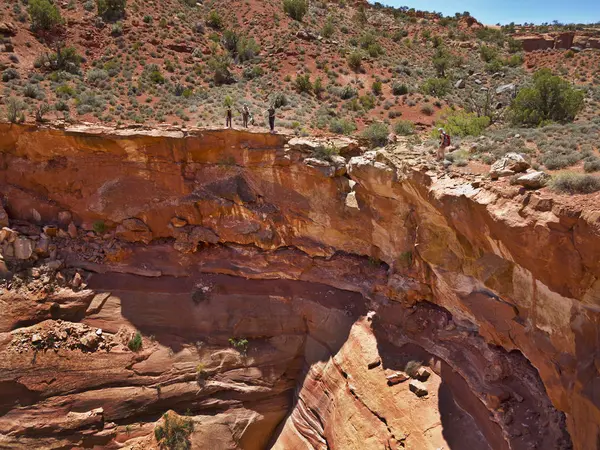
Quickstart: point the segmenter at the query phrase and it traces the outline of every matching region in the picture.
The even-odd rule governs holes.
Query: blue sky
[[[464,0],[459,1],[455,0],[377,0],[381,3],[396,7],[407,6],[421,10],[441,12],[445,15],[452,15],[456,12],[468,11],[476,18],[485,24],[508,23],[513,22],[517,23],[532,22],[536,23],[551,22],[555,20],[566,23],[594,23],[600,21],[600,0]]]

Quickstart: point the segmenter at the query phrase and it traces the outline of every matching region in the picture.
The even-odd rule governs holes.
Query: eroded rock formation
[[[341,148],[347,162],[314,160],[311,150],[282,136],[230,131],[133,131],[80,128],[62,130],[1,125],[0,184],[8,226],[1,236],[7,281],[1,290],[0,353],[0,445],[7,448],[156,447],[153,425],[167,409],[190,414],[195,426],[190,439],[194,448],[292,449],[415,448],[568,449],[595,449],[599,429],[598,325],[600,294],[600,210],[579,210],[565,202],[504,185],[447,177],[419,154],[405,149],[357,154],[355,146]],[[433,374],[422,386],[405,380],[403,372],[411,360],[423,362]],[[137,329],[144,336],[141,350],[127,348]],[[413,395],[416,388],[428,390],[424,397]]]

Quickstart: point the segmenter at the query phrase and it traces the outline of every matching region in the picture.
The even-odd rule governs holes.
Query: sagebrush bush
[[[284,12],[294,20],[301,21],[308,10],[308,2],[305,0],[283,0],[283,6]]]
[[[593,172],[600,171],[600,158],[596,157],[597,156],[593,156],[587,158],[584,164],[584,168],[585,172]]]
[[[365,129],[362,133],[362,137],[368,141],[372,147],[384,146],[387,144],[388,140],[389,131],[387,125],[381,122],[375,122]]]
[[[359,71],[361,69],[363,57],[361,52],[359,51],[353,51],[348,57],[348,64],[351,69],[355,71]]]
[[[348,135],[352,134],[356,129],[355,123],[345,119],[333,119],[330,123],[330,131],[337,134]]]
[[[409,121],[402,120],[397,122],[394,126],[394,130],[397,135],[406,136],[414,134],[415,130],[415,127],[413,123]]]
[[[562,172],[553,176],[550,185],[552,189],[560,192],[574,194],[588,194],[600,191],[600,177],[592,175],[572,172]]]
[[[396,82],[395,82],[392,87],[392,91],[394,95],[398,96],[407,94],[408,92],[408,86],[404,84]]]

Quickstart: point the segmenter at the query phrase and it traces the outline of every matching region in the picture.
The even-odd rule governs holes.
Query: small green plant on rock
[[[129,342],[128,344],[128,348],[132,351],[137,352],[142,348],[143,344],[143,339],[141,334],[138,330],[134,336]]]
[[[247,339],[243,338],[230,338],[229,341],[230,345],[234,347],[237,350],[244,356],[246,356],[248,349],[248,347],[249,343]]]
[[[192,420],[184,418],[171,411],[169,411],[162,416],[163,422],[161,425],[157,425],[154,431],[155,437],[161,449],[176,450],[186,450],[190,448],[191,444],[189,438],[190,435],[194,429],[194,424]]]

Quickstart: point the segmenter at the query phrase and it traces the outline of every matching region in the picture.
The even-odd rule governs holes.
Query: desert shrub
[[[123,33],[123,25],[121,21],[114,23],[111,27],[111,35],[117,37],[117,36],[121,36]]]
[[[37,99],[37,98],[42,96],[43,95],[40,90],[40,89],[37,85],[33,84],[28,84],[24,87],[23,91],[23,95],[28,98]]]
[[[524,59],[523,55],[519,53],[520,54],[515,54],[505,60],[505,64],[511,67],[518,67],[522,65],[524,61]]]
[[[155,84],[164,84],[166,80],[159,66],[155,64],[151,64],[144,67],[144,71],[146,75],[151,82]]]
[[[91,69],[87,74],[87,79],[90,84],[96,84],[99,82],[107,80],[109,77],[109,75],[107,71],[103,69]]]
[[[330,131],[337,134],[348,135],[352,134],[356,129],[354,122],[344,119],[333,119],[330,123]]]
[[[346,100],[350,99],[354,97],[358,94],[356,90],[350,86],[346,84],[339,92],[339,96],[341,99]]]
[[[25,103],[22,101],[14,97],[9,97],[6,101],[6,116],[9,122],[15,123],[23,116],[25,108]]]
[[[408,92],[408,86],[404,84],[396,82],[395,82],[392,87],[392,91],[394,95],[398,96],[407,94]]]
[[[421,89],[425,94],[434,96],[438,97],[442,97],[446,95],[450,91],[451,85],[450,81],[445,78],[428,78],[425,82],[421,87]]]
[[[368,141],[372,147],[384,146],[387,144],[389,132],[387,125],[381,122],[375,122],[365,129],[362,133],[362,137]]]
[[[317,77],[314,83],[313,84],[313,90],[316,96],[319,97],[322,93],[325,90],[323,86],[323,82],[321,77]]]
[[[496,49],[486,45],[482,45],[479,52],[481,58],[484,62],[489,63],[495,59],[497,58],[498,52]]]
[[[588,157],[584,163],[584,168],[585,172],[593,172],[600,171],[600,158],[599,158],[595,156],[591,156],[593,157]]]
[[[326,38],[328,38],[332,37],[335,31],[335,27],[333,21],[331,17],[329,17],[323,27],[321,31],[321,35]]]
[[[308,93],[312,92],[313,87],[308,74],[302,75],[298,74],[300,75],[297,75],[294,83],[297,90],[301,93]]]
[[[253,66],[251,67],[246,67],[243,72],[243,76],[244,78],[249,80],[258,78],[262,76],[264,72],[262,68],[259,66]]]
[[[128,343],[128,347],[131,351],[138,352],[142,347],[143,343],[143,339],[141,334],[138,330],[134,336]]]
[[[253,59],[260,51],[260,47],[252,37],[241,36],[237,42],[236,51],[237,57],[240,62],[248,61]]]
[[[348,57],[347,61],[350,68],[355,71],[359,71],[361,69],[363,57],[361,52],[359,51],[353,51]]]
[[[547,169],[552,170],[562,169],[573,165],[580,161],[582,156],[578,151],[560,147],[555,149],[545,151],[538,159],[540,163],[544,165]]]
[[[521,89],[512,103],[510,107],[511,120],[515,125],[536,126],[549,122],[566,122],[573,121],[584,105],[584,93],[570,85],[567,81],[558,76],[554,76],[549,69],[542,69],[535,73],[533,86]]]
[[[2,72],[2,80],[3,82],[7,82],[14,79],[18,79],[20,77],[18,72],[16,69],[12,68],[8,68]]]
[[[31,20],[31,27],[34,31],[41,30],[50,30],[60,25],[63,21],[59,9],[52,3],[48,0],[29,0],[28,5],[28,10]]]
[[[105,233],[106,229],[106,226],[104,221],[100,220],[96,221],[95,221],[92,226],[95,233],[100,234],[101,234]]]
[[[82,59],[82,58],[77,52],[76,47],[59,47],[56,53],[39,55],[33,65],[36,67],[48,68],[53,71],[63,71],[75,74],[79,73],[79,69]]]
[[[405,136],[414,134],[415,130],[415,127],[413,123],[409,121],[403,120],[396,122],[394,126],[394,132],[398,135]]]
[[[377,96],[381,95],[382,91],[382,82],[380,81],[376,81],[372,83],[372,90],[373,94]]]
[[[210,59],[208,64],[210,68],[213,72],[213,78],[216,85],[220,85],[233,83],[235,81],[230,71],[231,61],[230,57],[226,55],[215,55]]]
[[[418,370],[422,367],[422,362],[411,360],[406,364],[405,369],[406,374],[410,376],[412,378],[417,378],[418,374]]]
[[[446,76],[446,71],[450,64],[450,57],[447,51],[442,47],[438,47],[433,57],[432,62],[437,74],[437,76],[442,78]]]
[[[523,49],[522,41],[510,37],[507,39],[508,49],[510,53],[517,53],[522,51]]]
[[[432,105],[428,104],[426,104],[421,107],[421,112],[426,115],[428,116],[432,116],[433,115],[435,111]]]
[[[308,2],[305,0],[283,0],[283,7],[284,11],[287,15],[293,19],[301,22],[304,16],[308,10]]]
[[[600,191],[600,177],[588,174],[583,174],[572,172],[561,172],[552,177],[550,184],[552,189],[560,192],[574,194],[588,194]]]
[[[115,20],[121,18],[125,15],[126,0],[96,0],[97,10],[98,15],[103,17],[109,20]]]
[[[216,30],[220,30],[222,29],[224,24],[222,19],[218,11],[214,10],[211,10],[206,21],[207,25],[212,28]]]
[[[374,108],[376,103],[376,101],[375,97],[371,94],[367,94],[360,97],[359,100],[362,106],[365,110],[370,110]]]
[[[468,151],[464,150],[457,150],[446,154],[446,159],[454,163],[455,165],[460,166],[466,166],[468,163],[469,158],[469,154]]]
[[[155,437],[161,449],[176,450],[185,450],[189,449],[191,445],[189,437],[195,427],[191,419],[184,418],[172,412],[167,412],[162,417],[164,422],[160,425],[157,425],[154,431]]]
[[[288,100],[284,93],[280,92],[279,92],[272,95],[270,103],[276,108],[280,108],[285,106],[288,104]]]
[[[452,111],[444,113],[442,121],[436,124],[436,129],[439,127],[443,128],[449,135],[462,137],[467,136],[479,136],[490,124],[490,120],[487,116],[479,117],[474,113],[470,113],[460,110],[462,111]],[[434,132],[437,138],[437,131]]]
[[[334,156],[339,155],[339,151],[336,147],[332,145],[333,146],[319,146],[315,148],[312,152],[312,157],[326,161],[331,160],[331,157]]]

